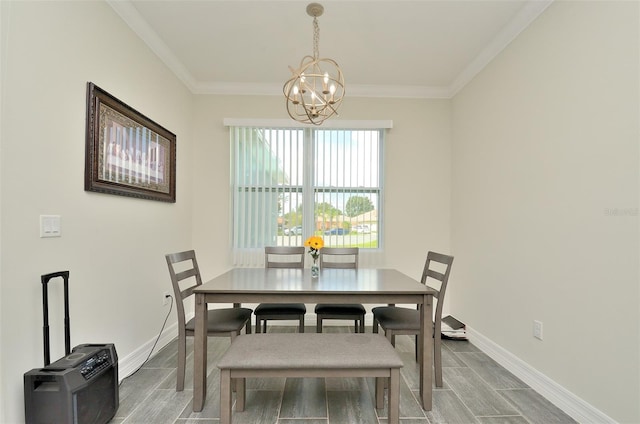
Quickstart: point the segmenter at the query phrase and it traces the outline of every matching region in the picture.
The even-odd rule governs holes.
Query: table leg
[[[207,344],[207,332],[206,325],[207,305],[204,294],[195,293],[195,323],[194,346],[194,381],[193,404],[193,411],[198,412],[202,411],[206,394]]]
[[[419,341],[422,345],[422,351],[420,357],[420,392],[422,399],[422,406],[424,410],[432,410],[432,390],[433,368],[433,356],[434,348],[432,316],[433,312],[433,295],[425,295],[423,301],[422,307],[420,309],[421,326],[420,339]]]

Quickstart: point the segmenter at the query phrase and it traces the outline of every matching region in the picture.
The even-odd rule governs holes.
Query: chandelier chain
[[[319,27],[318,22],[316,17],[314,17],[313,22],[314,31],[313,40],[313,50],[314,58],[318,60],[319,54]]]

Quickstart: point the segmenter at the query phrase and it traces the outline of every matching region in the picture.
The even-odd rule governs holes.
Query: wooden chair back
[[[437,328],[440,328],[440,323],[442,316],[442,312],[447,285],[454,257],[430,251],[429,250],[421,278],[421,282],[431,288],[432,288],[438,292],[433,296],[438,299],[435,312],[435,323]],[[440,286],[438,290],[430,285],[430,278],[440,282]],[[444,271],[439,271],[434,269],[434,262],[444,267]]]
[[[355,247],[348,248],[328,247],[320,249],[320,268],[327,268],[350,269],[358,269],[358,262],[359,248]]]
[[[186,323],[186,318],[184,304],[184,300],[192,295],[195,288],[203,283],[202,281],[194,250],[187,251],[170,254],[165,255],[172,283],[178,318],[178,327],[180,332],[184,331]]]
[[[302,246],[267,246],[265,249],[265,268],[304,268],[304,260],[305,248]]]

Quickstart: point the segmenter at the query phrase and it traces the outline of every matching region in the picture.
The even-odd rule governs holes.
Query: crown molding
[[[165,64],[186,86],[190,91],[194,92],[196,81],[190,73],[142,17],[129,0],[105,0],[113,9],[134,32]]]
[[[400,98],[409,98],[422,99],[426,98],[441,99],[451,98],[449,87],[409,86],[383,85],[348,85],[348,94],[358,97]]]
[[[450,86],[403,86],[387,85],[383,86],[373,85],[348,85],[348,94],[357,97],[433,99],[448,99],[454,96],[480,72],[545,10],[555,0],[529,0],[515,17],[456,78]],[[163,62],[193,94],[244,95],[282,95],[282,86],[278,84],[246,83],[213,83],[197,81],[157,35],[128,0],[105,0],[123,20]]]

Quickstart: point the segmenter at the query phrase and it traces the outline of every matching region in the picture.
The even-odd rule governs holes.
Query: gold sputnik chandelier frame
[[[283,91],[286,98],[287,111],[291,118],[299,122],[317,125],[321,124],[327,119],[336,114],[345,94],[344,77],[339,65],[332,59],[319,57],[319,28],[317,18],[323,14],[324,10],[323,6],[317,3],[312,3],[307,6],[306,13],[313,17],[313,56],[305,56],[296,70],[289,66],[293,76],[284,84]]]

